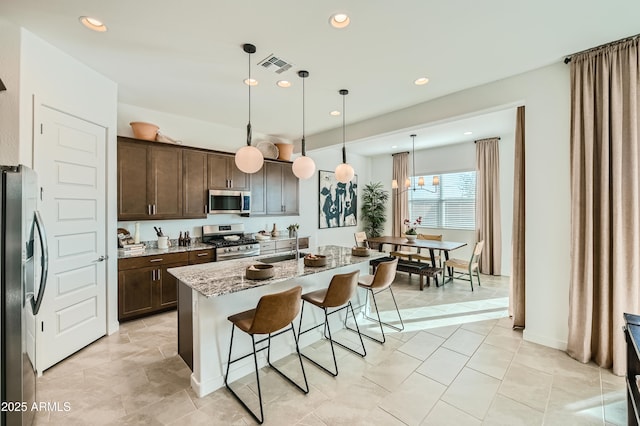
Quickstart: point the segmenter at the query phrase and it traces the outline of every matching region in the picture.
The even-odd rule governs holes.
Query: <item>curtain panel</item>
[[[501,227],[500,204],[499,161],[499,138],[490,138],[476,141],[476,169],[477,173],[476,184],[476,235],[477,241],[484,241],[484,248],[480,260],[480,272],[485,274],[500,275],[501,267]]]
[[[403,229],[402,221],[408,217],[408,191],[401,192],[399,188],[404,188],[404,183],[409,176],[408,165],[408,152],[400,152],[402,153],[393,154],[393,179],[395,179],[398,184],[399,190],[392,190],[393,222],[392,233],[393,231],[393,236],[401,236]]]
[[[525,106],[517,107],[515,139],[514,171],[513,213],[512,236],[512,255],[510,285],[509,314],[512,318],[512,328],[525,328],[525,187]]]
[[[602,367],[612,367],[614,374],[621,375],[625,372],[626,347],[622,330],[624,312],[640,313],[640,184],[639,107],[640,60],[637,37],[572,56],[570,73],[571,83],[571,243],[570,300],[568,354],[582,362],[593,360]]]

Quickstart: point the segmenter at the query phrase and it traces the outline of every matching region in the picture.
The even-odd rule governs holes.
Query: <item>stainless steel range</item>
[[[207,225],[203,226],[202,235],[202,242],[215,248],[216,261],[220,261],[255,256],[260,255],[260,245],[256,239],[244,235],[244,224],[240,223],[239,224],[221,225]]]

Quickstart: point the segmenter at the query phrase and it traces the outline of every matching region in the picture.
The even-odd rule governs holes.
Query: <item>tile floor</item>
[[[483,285],[472,293],[467,282],[457,281],[442,288],[429,287],[419,292],[416,276],[410,281],[406,274],[398,274],[394,287],[405,325],[405,332],[389,332],[384,345],[365,340],[367,356],[363,359],[337,347],[339,377],[332,378],[305,360],[305,367],[311,390],[307,396],[302,394],[270,370],[261,370],[266,421],[270,425],[519,425],[605,425],[626,423],[626,403],[623,379],[595,366],[578,363],[562,352],[523,341],[521,332],[512,330],[507,316],[508,278],[483,277]],[[71,411],[41,412],[37,418],[37,425],[248,425],[256,423],[224,388],[198,399],[189,385],[190,371],[176,353],[176,312],[171,312],[121,324],[119,333],[103,338],[47,371],[39,380],[39,401],[70,402]],[[253,376],[247,376],[233,383],[240,393],[256,400]],[[330,361],[327,342],[319,342],[303,350],[321,360]],[[288,357],[277,364],[289,373],[299,378],[297,358]],[[389,298],[381,296],[381,309],[387,319],[394,321]],[[357,335],[342,330],[337,336],[352,341]],[[359,321],[368,333],[376,333],[375,326]]]

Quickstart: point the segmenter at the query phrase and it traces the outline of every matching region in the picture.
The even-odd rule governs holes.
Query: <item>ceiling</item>
[[[1,0],[0,16],[16,23],[118,83],[119,102],[240,128],[246,125],[248,110],[248,87],[242,83],[248,72],[248,56],[241,47],[245,43],[256,44],[257,52],[251,56],[252,76],[260,81],[252,90],[252,123],[255,132],[293,140],[300,139],[302,94],[298,69],[311,72],[306,82],[306,131],[308,135],[341,126],[343,118],[330,116],[329,111],[342,109],[342,99],[337,90],[345,88],[351,92],[346,98],[346,124],[378,116],[452,93],[560,61],[565,55],[638,33],[640,2],[627,0],[542,0],[535,2],[520,0],[498,0],[437,2],[433,0],[405,0],[397,2],[369,0],[277,1],[201,0],[168,1],[164,0],[55,0]],[[258,67],[257,63],[272,53],[294,64],[291,69],[280,75]],[[109,27],[106,33],[94,33],[81,26],[78,18],[83,15],[99,18]],[[349,13],[352,25],[340,31],[329,26],[331,14],[340,11]],[[289,89],[278,88],[274,83],[283,78],[293,83]],[[412,82],[423,75],[431,79],[428,85],[416,86]],[[404,133],[396,137],[411,141]]]

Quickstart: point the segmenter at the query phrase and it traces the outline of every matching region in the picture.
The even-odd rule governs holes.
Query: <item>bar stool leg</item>
[[[282,377],[295,386],[304,393],[307,394],[309,390],[308,384],[305,371],[300,356],[301,355],[298,344],[298,341],[296,337],[295,330],[291,322],[290,328],[293,334],[296,345],[296,352],[297,352],[302,372],[305,385],[305,388],[302,387],[295,382],[274,365],[270,362],[270,334],[269,337],[267,355],[267,359],[268,365],[272,368]],[[290,331],[288,329],[284,331]]]
[[[303,334],[322,326],[324,327],[323,332],[324,337],[329,340],[334,364],[334,371],[330,370],[308,356],[300,352],[300,355],[327,373],[335,377],[338,375],[337,359],[335,354],[334,343],[350,351],[363,357],[366,356],[366,351],[361,335],[360,338],[363,352],[359,352],[337,341],[332,337],[328,318],[329,315],[339,312],[343,309],[347,309],[347,313],[345,317],[348,316],[348,308],[351,307],[353,317],[359,334],[359,329],[357,325],[357,321],[350,301],[347,305],[332,312],[328,312],[328,308],[322,308],[324,312],[324,322],[302,332],[302,317],[304,310],[305,301],[303,300],[301,311],[299,330],[298,335],[298,339],[302,333]]]
[[[256,344],[254,336],[251,335],[253,350],[254,365],[255,369],[260,411],[260,417],[257,417],[256,415],[228,384],[228,378],[231,361],[232,349],[235,326],[235,323],[232,327],[231,339],[230,342],[228,362],[224,381],[226,387],[236,399],[252,416],[258,423],[262,424],[264,421],[264,417],[260,383],[257,359]]]
[[[363,315],[366,319],[377,322],[379,324],[382,336],[382,340],[372,336],[366,334],[366,333],[355,330],[347,326],[345,318],[345,327],[351,331],[357,332],[365,337],[366,337],[383,345],[386,341],[386,337],[383,328],[383,324],[398,331],[404,331],[404,324],[391,287],[389,286],[388,288],[391,293],[392,298],[398,317],[400,321],[401,327],[397,327],[389,323],[381,321],[380,315],[378,309],[374,291],[371,289],[367,289],[367,298],[365,302]],[[377,316],[377,319],[367,315],[368,299],[369,292],[371,292],[371,298],[373,301]]]

